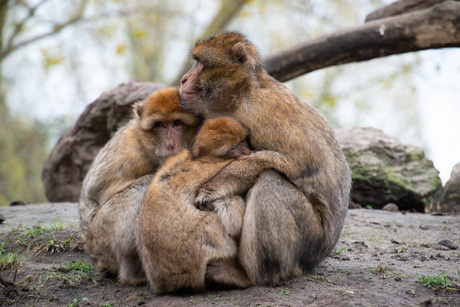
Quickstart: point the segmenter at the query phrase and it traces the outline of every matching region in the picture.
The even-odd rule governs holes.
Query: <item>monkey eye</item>
[[[163,127],[164,129],[165,125],[161,122],[155,122],[155,125],[154,123],[153,128],[162,128]]]
[[[204,70],[205,66],[205,65],[202,61],[198,60],[197,59],[194,66],[200,70],[200,71]]]
[[[175,120],[173,123],[173,125],[174,127],[183,125],[183,123],[179,120]]]

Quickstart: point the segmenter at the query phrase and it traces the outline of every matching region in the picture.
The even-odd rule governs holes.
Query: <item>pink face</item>
[[[203,70],[204,66],[201,62],[197,62],[183,77],[181,80],[180,95],[181,100],[188,101],[198,97],[199,93],[199,91],[196,87],[198,77],[202,70]]]
[[[158,136],[160,140],[160,146],[158,154],[165,157],[177,154],[183,147],[182,142],[185,133],[187,128],[186,125],[179,120],[175,120],[171,122],[158,122],[154,124],[153,130]]]
[[[237,145],[231,149],[228,153],[228,157],[236,159],[243,160],[247,159],[253,152],[249,147],[249,146],[246,140],[243,140]]]

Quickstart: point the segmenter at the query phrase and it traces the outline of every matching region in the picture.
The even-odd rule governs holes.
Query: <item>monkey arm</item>
[[[285,157],[280,153],[273,151],[259,151],[251,155],[248,159],[242,160],[236,160],[225,167],[215,176],[201,187],[197,194],[195,201],[195,205],[202,210],[208,210],[212,208],[212,202],[220,198],[231,195],[241,195],[247,192],[250,187],[252,187],[261,173],[270,169],[274,169],[283,173],[283,166],[287,164]]]

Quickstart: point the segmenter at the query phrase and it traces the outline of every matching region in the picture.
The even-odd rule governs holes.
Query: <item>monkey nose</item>
[[[181,80],[181,83],[182,85],[186,83],[187,79],[186,75],[185,77],[184,75]]]
[[[176,154],[179,150],[179,148],[173,144],[168,144],[166,147],[166,149],[170,155],[172,155]]]

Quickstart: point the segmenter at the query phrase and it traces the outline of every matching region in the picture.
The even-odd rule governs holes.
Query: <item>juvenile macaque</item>
[[[201,186],[236,159],[242,160],[247,159],[252,152],[247,145],[245,129],[234,119],[226,117],[205,121],[191,150],[184,150],[176,156],[169,158],[156,174],[147,191],[136,224],[136,236],[139,254],[148,279],[151,286],[156,293],[166,293],[183,290],[203,290],[208,282],[236,287],[246,287],[251,285],[245,273],[239,270],[236,263],[237,246],[235,241],[240,234],[245,207],[244,199],[239,195],[227,195],[213,202],[214,211],[201,211],[194,206],[195,195]]]
[[[170,88],[156,91],[152,94],[142,103],[136,103],[133,107],[133,118],[115,134],[97,155],[84,180],[79,206],[80,222],[85,248],[98,268],[119,276],[121,283],[138,283],[146,280],[135,246],[134,223],[147,188],[155,172],[159,166],[168,156],[176,154],[184,147],[190,147],[201,122],[197,117],[188,113],[180,106],[178,89]]]
[[[235,161],[226,167],[201,188],[196,199],[196,205],[203,208],[226,195],[240,194],[252,185],[246,197],[246,209],[238,251],[238,259],[253,284],[276,284],[283,280],[295,276],[318,265],[333,249],[340,236],[348,206],[351,179],[348,166],[330,125],[315,109],[294,95],[291,91],[268,75],[264,68],[256,48],[242,34],[231,32],[216,35],[196,43],[191,53],[197,63],[181,80],[181,103],[185,109],[206,119],[222,116],[233,116],[249,130],[249,144],[256,152],[247,159]]]

